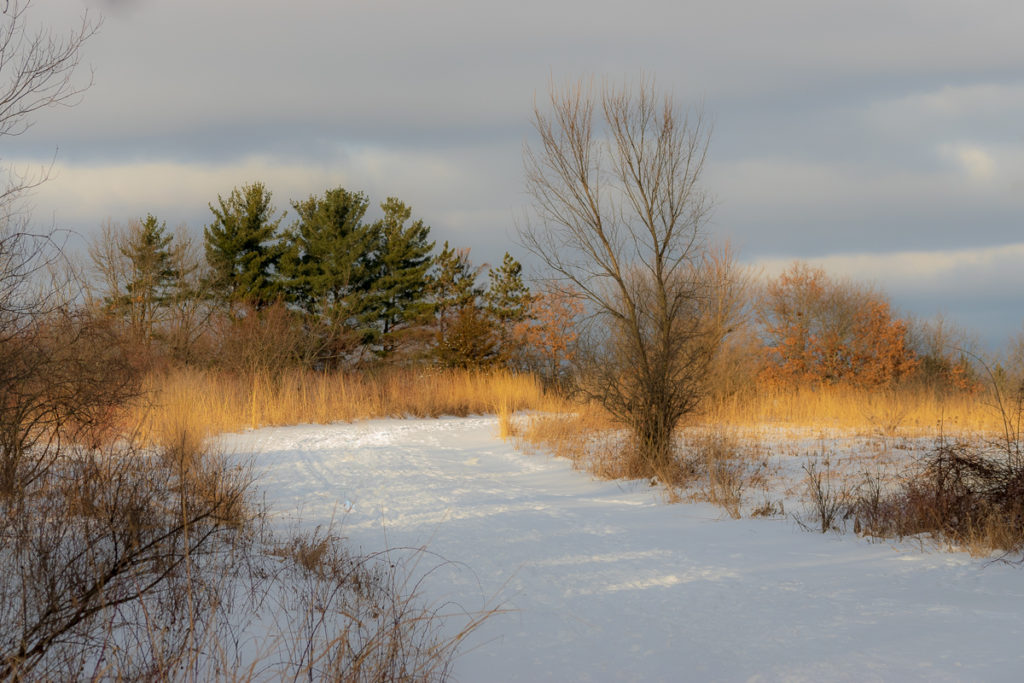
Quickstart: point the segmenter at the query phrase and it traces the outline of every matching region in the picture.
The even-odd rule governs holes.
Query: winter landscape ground
[[[369,421],[263,429],[220,437],[222,448],[254,463],[258,489],[281,529],[330,529],[367,554],[386,549],[421,596],[449,616],[444,627],[456,633],[472,615],[497,607],[501,609],[470,635],[452,672],[457,681],[628,680],[952,680],[1017,681],[1024,671],[1024,573],[996,556],[976,558],[917,539],[884,543],[846,534],[807,532],[797,520],[807,519],[802,466],[828,458],[840,476],[843,462],[868,458],[879,467],[910,456],[924,443],[891,439],[850,439],[824,434],[760,436],[765,464],[774,472],[763,488],[745,491],[745,511],[765,502],[783,503],[785,513],[763,518],[730,519],[720,508],[706,503],[667,503],[664,491],[645,481],[599,481],[544,453],[526,453],[499,438],[497,417]]]

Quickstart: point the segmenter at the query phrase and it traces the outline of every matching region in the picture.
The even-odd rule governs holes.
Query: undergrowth
[[[1024,550],[1024,463],[1007,453],[978,442],[955,442],[939,440],[928,454],[915,464],[895,491],[888,494],[879,493],[877,487],[869,486],[867,494],[859,496],[851,510],[861,533],[875,537],[896,538],[925,534],[978,555],[999,551],[1018,553]]]
[[[96,448],[64,443],[60,454],[27,483],[0,498],[0,680],[274,680],[403,681],[445,680],[464,638],[495,611],[446,613],[424,601],[408,577],[423,573],[390,553],[356,556],[330,530],[278,537],[253,495],[251,468],[211,449],[193,432],[184,429],[176,434],[163,433],[160,445],[142,446],[125,437]]]

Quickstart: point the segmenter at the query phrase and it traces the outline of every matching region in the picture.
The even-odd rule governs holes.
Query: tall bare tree
[[[86,14],[75,28],[61,36],[46,28],[34,28],[31,21],[32,0],[1,0],[0,5],[0,140],[9,136],[20,136],[33,125],[32,116],[41,110],[58,106],[70,107],[78,103],[81,95],[91,84],[91,78],[83,82],[75,77],[80,66],[82,47],[95,33],[99,25]],[[47,170],[35,173],[20,169],[8,169],[6,181],[0,187],[0,216],[6,224],[14,217],[18,199],[47,179]]]
[[[587,302],[590,323],[586,337],[589,349],[581,387],[631,429],[635,442],[636,474],[661,474],[673,458],[673,434],[681,418],[698,405],[705,373],[724,328],[709,324],[718,317],[714,281],[705,266],[705,228],[712,202],[699,185],[711,134],[700,113],[680,112],[671,97],[659,95],[650,79],[633,86],[603,86],[596,92],[592,83],[579,82],[563,87],[551,86],[549,109],[534,105],[534,125],[540,141],[524,150],[526,185],[534,210],[520,234],[524,245],[542,260],[562,285],[579,293]]]
[[[49,453],[48,429],[40,425],[52,425],[54,416],[66,417],[72,407],[64,399],[55,399],[67,385],[53,373],[54,368],[71,368],[71,363],[51,361],[81,329],[68,322],[68,316],[53,316],[67,304],[65,293],[56,284],[45,280],[61,251],[51,232],[32,233],[30,220],[21,201],[25,194],[46,180],[47,172],[12,168],[0,171],[0,266],[0,471],[0,495],[12,488],[27,455],[37,459]],[[75,79],[83,45],[94,33],[97,25],[85,15],[77,28],[62,36],[33,25],[30,0],[5,0],[0,3],[0,141],[23,134],[33,124],[33,115],[41,110],[57,106],[73,106],[89,83]],[[60,337],[61,343],[48,343]]]
[[[60,106],[73,106],[92,82],[76,79],[83,45],[97,30],[98,24],[85,15],[75,29],[64,35],[55,34],[44,27],[36,29],[31,22],[31,0],[3,0],[0,4],[0,143],[7,137],[21,135],[31,127],[34,114],[44,109]],[[51,232],[33,233],[29,228],[29,218],[21,200],[48,178],[47,168],[34,172],[28,169],[8,168],[0,170],[0,241],[0,341],[14,333],[40,308],[40,299],[51,300],[53,296],[42,296],[30,286],[36,274],[46,270],[60,251]]]

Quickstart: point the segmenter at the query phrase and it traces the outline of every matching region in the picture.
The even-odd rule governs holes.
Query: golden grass
[[[826,428],[866,435],[932,436],[941,433],[994,433],[1000,429],[1000,418],[982,393],[957,393],[943,394],[929,390],[906,388],[874,391],[844,387],[824,387],[769,391],[752,391],[722,399],[712,399],[706,402],[701,412],[690,418],[690,423],[724,425],[741,427],[780,426],[796,428]]]
[[[570,410],[557,413],[543,413],[530,415],[516,424],[512,434],[515,438],[517,447],[523,450],[543,449],[556,456],[570,460],[577,469],[588,471],[600,477],[612,479],[626,476],[621,455],[623,441],[614,437],[620,429],[601,408],[593,404],[566,405]]]
[[[222,372],[191,369],[180,369],[150,376],[146,382],[152,405],[138,409],[146,412],[147,435],[151,441],[161,443],[182,432],[210,435],[259,427],[311,423],[325,423],[387,417],[429,417],[493,413],[509,415],[520,410],[560,411],[565,409],[565,402],[544,391],[540,382],[530,375],[499,371],[392,369],[369,373],[323,373],[296,371],[276,377],[265,376],[245,377]]]
[[[194,456],[206,436],[264,426],[345,421],[386,417],[435,417],[443,415],[496,414],[501,439],[514,439],[519,449],[544,451],[570,460],[574,467],[604,479],[637,478],[626,431],[597,404],[573,402],[545,392],[533,376],[502,371],[435,370],[391,368],[368,373],[320,373],[297,371],[276,376],[245,377],[224,372],[180,369],[148,377],[150,405],[137,409],[146,426],[144,439],[180,457],[182,470],[198,472],[193,485],[207,484],[214,496],[222,490],[219,481],[206,482]],[[664,484],[669,500],[700,499],[719,505],[733,518],[742,515],[745,491],[764,487],[764,478],[771,475],[758,443],[767,431],[798,434],[813,430],[840,436],[932,437],[942,434],[981,438],[999,433],[1001,419],[984,394],[947,394],[911,389],[874,391],[834,387],[815,389],[748,393],[706,402],[701,411],[686,418],[680,442],[687,456],[678,460],[678,471],[659,472],[654,480]],[[1008,545],[1003,526],[988,523],[973,531],[966,544],[983,550]],[[751,514],[780,514],[782,505],[767,500]]]
[[[148,396],[153,400],[145,411],[148,440],[165,445],[183,432],[206,436],[264,426],[359,420],[386,417],[434,417],[444,415],[497,414],[501,438],[517,437],[522,442],[542,443],[575,460],[586,450],[579,437],[614,431],[620,427],[597,405],[572,402],[545,392],[540,382],[530,375],[503,371],[444,370],[413,368],[387,368],[372,372],[322,373],[298,370],[273,377],[268,375],[244,376],[219,371],[183,369],[154,374],[147,379]],[[825,429],[860,435],[934,436],[939,433],[993,434],[1002,427],[998,415],[982,394],[948,394],[912,389],[872,391],[840,387],[748,392],[705,401],[701,411],[688,417],[685,426],[751,429],[778,427],[797,429]],[[524,409],[548,414],[516,422],[513,416]]]

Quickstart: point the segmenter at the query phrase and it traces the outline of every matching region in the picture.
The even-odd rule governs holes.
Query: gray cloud
[[[707,186],[721,200],[712,229],[740,244],[746,259],[986,247],[1019,242],[1024,192],[1024,85],[1018,67],[1024,60],[1024,5],[1015,1],[893,0],[841,3],[800,0],[722,2],[535,0],[501,4],[477,0],[305,2],[254,0],[181,0],[170,2],[88,0],[85,5],[105,13],[105,26],[84,54],[96,71],[95,85],[76,110],[45,112],[29,135],[5,143],[5,159],[31,163],[51,159],[57,146],[62,173],[36,197],[38,210],[84,230],[108,217],[121,220],[153,210],[195,225],[207,219],[206,203],[235,184],[261,178],[274,187],[279,203],[341,183],[379,198],[392,193],[409,201],[433,226],[439,238],[467,244],[483,259],[494,260],[508,247],[515,213],[523,207],[520,149],[530,130],[532,100],[548,83],[590,74],[619,80],[649,73],[687,104],[702,103],[715,122]],[[81,11],[81,0],[56,0],[35,6],[43,23],[71,26]],[[991,293],[994,276],[978,269],[965,274],[959,292]],[[920,292],[907,299],[931,313],[945,294]],[[1004,318],[1019,320],[1024,313],[1010,301],[999,299]]]

